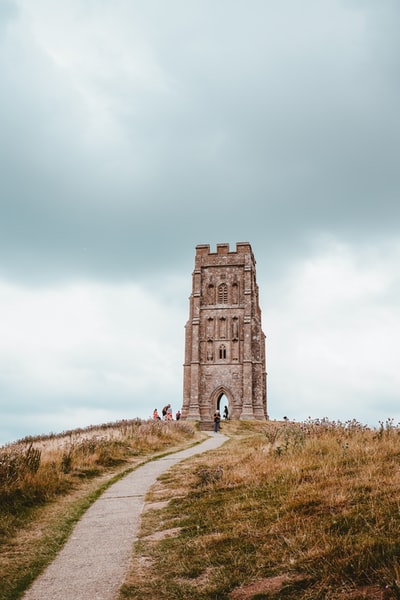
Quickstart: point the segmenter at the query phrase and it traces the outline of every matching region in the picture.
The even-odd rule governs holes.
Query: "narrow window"
[[[226,359],[226,349],[225,345],[221,345],[219,348],[219,358],[222,359]]]
[[[228,291],[227,284],[223,283],[219,285],[218,290],[218,302],[221,304],[226,304],[228,301]]]

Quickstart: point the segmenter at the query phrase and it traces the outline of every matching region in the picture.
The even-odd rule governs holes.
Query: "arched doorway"
[[[229,405],[229,401],[227,397],[223,392],[219,397],[217,403],[217,408],[220,412],[221,417],[226,419],[229,418],[230,412]]]
[[[222,418],[224,418],[225,406],[227,409],[229,419],[232,417],[234,403],[233,396],[230,389],[229,389],[224,386],[218,386],[212,393],[209,401],[210,419],[213,420],[213,416],[216,410],[219,410]]]

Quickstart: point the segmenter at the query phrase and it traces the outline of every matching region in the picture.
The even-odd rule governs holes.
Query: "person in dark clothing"
[[[214,414],[214,432],[218,432],[219,430],[220,419],[221,419],[219,410],[217,410]]]

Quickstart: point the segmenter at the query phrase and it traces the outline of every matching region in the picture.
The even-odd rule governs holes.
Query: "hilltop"
[[[345,598],[400,599],[399,541],[398,536],[400,516],[398,499],[400,448],[400,429],[389,420],[377,430],[371,430],[355,421],[337,424],[324,419],[304,423],[278,422],[224,422],[221,429],[230,439],[222,448],[179,465],[162,477],[149,494],[150,509],[143,515],[140,538],[133,549],[132,570],[121,590],[120,599],[204,599],[214,598],[232,600],[272,598],[341,600]],[[159,454],[195,443],[204,435],[189,423],[179,422],[166,423],[134,420],[99,426],[47,438],[26,439],[4,450],[0,464],[1,600],[16,598],[58,550],[85,509],[106,487],[140,463]]]
[[[131,575],[121,593],[120,599],[201,599],[236,600],[271,598],[338,600],[362,598],[375,599],[400,598],[399,537],[400,430],[389,420],[378,430],[371,430],[355,421],[333,423],[323,419],[302,423],[223,422],[222,431],[232,439],[219,450],[178,466],[164,476],[148,498],[157,505],[143,516],[141,538],[136,546]]]

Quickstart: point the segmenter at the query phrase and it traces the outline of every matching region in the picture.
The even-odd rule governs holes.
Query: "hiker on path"
[[[219,430],[220,419],[221,419],[219,410],[217,410],[214,414],[214,431],[216,434]]]

